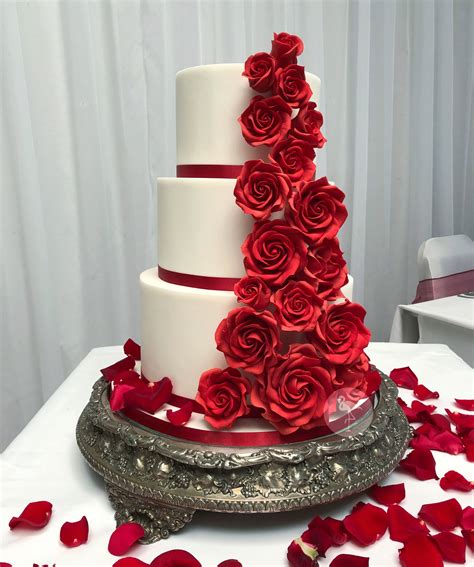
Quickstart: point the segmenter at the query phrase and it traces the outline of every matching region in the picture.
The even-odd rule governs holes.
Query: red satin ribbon
[[[233,291],[234,285],[238,282],[240,278],[214,277],[192,275],[171,271],[158,266],[158,274],[161,280],[173,284],[177,285],[211,290],[226,291]]]
[[[158,432],[174,437],[186,440],[210,445],[234,447],[250,447],[280,445],[305,441],[337,433],[337,425],[340,421],[339,432],[347,427],[345,417],[333,423],[330,429],[322,418],[321,425],[309,430],[301,430],[289,435],[282,435],[278,431],[248,432],[214,431],[197,429],[187,426],[175,426],[170,423],[136,408],[124,408],[121,413],[138,424]],[[358,420],[370,414],[372,407],[373,396],[352,412],[353,417]]]
[[[187,164],[185,165],[177,165],[176,172],[176,177],[181,178],[237,178],[239,175],[243,165],[230,165],[208,164]]]

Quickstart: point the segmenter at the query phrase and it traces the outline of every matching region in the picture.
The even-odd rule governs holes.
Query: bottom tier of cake
[[[234,293],[229,291],[217,291],[174,285],[163,281],[158,277],[157,268],[151,268],[140,275],[141,303],[141,319],[142,373],[148,380],[156,381],[167,375],[173,382],[173,393],[189,398],[195,398],[200,375],[203,371],[216,367],[224,368],[226,364],[224,356],[216,348],[214,336],[216,328],[230,310],[238,306]],[[342,290],[347,298],[352,299],[353,280],[349,275],[350,281]]]

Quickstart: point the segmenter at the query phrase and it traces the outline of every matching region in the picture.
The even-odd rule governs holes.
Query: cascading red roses
[[[255,220],[265,220],[274,212],[282,210],[292,191],[292,187],[290,179],[284,174],[279,166],[273,164],[265,163],[261,160],[250,160],[245,163],[237,180],[234,190],[234,195],[238,206],[247,214],[251,214]]]
[[[343,203],[344,193],[337,187],[328,183],[326,176],[317,180],[302,185],[299,191],[293,193],[289,200],[285,215],[290,225],[294,226],[300,230],[308,240],[314,243],[319,243],[324,239],[334,238],[347,217],[347,210]]]
[[[217,349],[224,353],[228,365],[233,368],[241,368],[255,374],[261,374],[266,366],[272,365],[276,360],[276,353],[280,347],[279,330],[275,319],[272,313],[265,311],[260,313],[250,307],[238,307],[229,312],[227,316],[219,325],[215,334]]]
[[[290,280],[284,288],[278,290],[274,295],[272,301],[276,308],[274,315],[282,330],[289,331],[308,331],[314,328],[317,320],[321,313],[323,301],[316,292],[313,286],[305,282]]]
[[[271,287],[277,287],[282,285],[291,277],[303,270],[306,262],[307,248],[298,230],[289,226],[285,220],[274,220],[272,221],[262,221],[255,224],[252,232],[248,236],[242,246],[242,252],[244,256],[244,263],[248,276],[258,276]]]
[[[333,382],[335,387],[340,388],[352,388],[356,389],[362,385],[363,385],[365,377],[369,371],[370,365],[368,356],[363,352],[356,361],[350,365],[344,365],[336,366],[336,375]]]
[[[286,102],[293,108],[298,108],[304,106],[310,99],[313,94],[309,84],[306,81],[304,66],[293,64],[283,68],[279,68],[276,73],[275,92]]]
[[[269,156],[270,161],[280,167],[284,173],[286,173],[295,186],[299,186],[302,182],[311,180],[316,170],[314,162],[315,156],[315,152],[311,144],[303,140],[295,138],[292,134],[281,139],[274,146]]]
[[[340,249],[338,238],[323,240],[323,242],[311,246],[308,251],[307,264],[304,272],[305,278],[317,288],[318,295],[328,301],[333,301],[340,296],[340,290],[348,281],[348,273],[347,266]]]
[[[196,400],[203,407],[205,420],[213,427],[217,429],[221,429],[231,427],[235,420],[240,417],[248,414],[249,410],[246,401],[246,397],[251,388],[250,381],[245,377],[240,375],[239,371],[231,368],[221,369],[215,368],[206,371],[201,375]]]
[[[279,432],[285,435],[290,434],[300,429],[310,429],[315,426],[317,420],[323,415],[327,398],[333,392],[332,381],[335,372],[331,365],[325,365],[318,356],[313,346],[308,344],[291,345],[287,354],[279,357],[276,365],[267,369],[264,375],[258,377],[252,386],[251,401],[254,406],[263,408],[264,412],[263,417],[274,425]]]
[[[269,304],[271,295],[271,291],[267,285],[260,278],[245,276],[234,285],[234,292],[239,301],[259,311],[265,309]]]
[[[297,61],[297,56],[301,55],[304,49],[303,41],[298,36],[289,34],[285,32],[274,33],[274,38],[272,41],[271,55],[275,58],[279,67],[284,67],[290,64],[295,64]]]
[[[241,126],[243,136],[248,143],[253,146],[267,145],[272,146],[280,139],[285,136],[291,125],[291,108],[280,96],[274,96],[266,98],[260,95],[256,95],[251,101],[238,120]]]
[[[315,102],[308,102],[308,104],[302,107],[292,122],[292,131],[296,138],[300,138],[306,141],[316,148],[322,148],[327,141],[321,132],[321,128],[323,124],[323,114],[316,109],[317,106]]]
[[[370,331],[363,323],[366,312],[361,305],[346,300],[342,303],[328,305],[317,321],[315,331],[309,337],[320,355],[334,364],[343,364],[348,365],[353,363],[359,358],[370,339]]]
[[[273,56],[265,52],[258,52],[248,57],[245,63],[242,75],[248,78],[250,87],[258,92],[266,92],[272,89],[275,79],[276,62]]]

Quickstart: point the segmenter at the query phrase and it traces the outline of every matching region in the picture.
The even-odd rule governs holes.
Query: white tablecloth
[[[396,310],[393,321],[390,339],[391,342],[417,342],[429,344],[438,343],[447,345],[472,367],[474,367],[474,298],[469,298],[457,296],[452,296],[410,305],[399,305]]]
[[[98,377],[99,369],[112,363],[122,355],[119,346],[93,349],[89,354],[4,452],[1,459],[0,560],[10,562],[16,567],[31,567],[33,562],[61,567],[72,566],[103,567],[112,565],[116,559],[107,552],[108,537],[115,527],[112,509],[107,499],[102,480],[87,467],[75,443],[75,426],[79,415],[89,398],[91,386]],[[148,562],[163,551],[176,548],[186,549],[197,556],[205,567],[211,567],[228,558],[238,558],[245,567],[286,567],[286,549],[291,540],[301,534],[307,523],[317,513],[343,518],[360,498],[369,499],[363,495],[337,504],[290,513],[244,516],[197,512],[192,522],[179,533],[150,546],[136,546],[130,554]],[[372,343],[368,350],[371,359],[380,369],[388,373],[392,368],[409,365],[424,384],[439,391],[441,397],[437,402],[438,408],[453,407],[453,397],[473,398],[473,371],[445,345]],[[402,504],[415,515],[423,503],[457,497],[464,506],[472,503],[472,498],[464,493],[444,492],[434,480],[420,482],[403,473],[393,472],[388,483],[406,482],[407,499]],[[10,532],[8,526],[9,517],[19,514],[27,503],[36,500],[48,500],[53,503],[53,516],[47,527],[36,532],[18,530]],[[326,565],[339,552],[370,556],[372,566],[397,565],[397,549],[402,546],[386,537],[368,548],[358,548],[350,544],[330,550],[320,565]],[[65,548],[59,541],[59,530],[64,521],[77,521],[84,515],[88,517],[91,537],[86,545],[71,549]],[[455,469],[469,478],[473,478],[473,468],[463,455],[455,457],[436,451],[437,469],[440,476],[450,469]],[[403,389],[402,396],[407,401],[412,401],[408,391]]]

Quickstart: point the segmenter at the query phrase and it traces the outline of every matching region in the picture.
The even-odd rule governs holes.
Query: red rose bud
[[[369,494],[374,500],[380,504],[387,506],[400,503],[405,497],[405,487],[404,483],[399,483],[401,484],[397,484],[382,486],[377,485],[372,486],[369,490]]]
[[[242,250],[247,276],[258,277],[272,288],[279,288],[290,278],[302,271],[306,265],[307,248],[300,232],[287,224],[284,220],[274,220],[270,221],[262,221],[255,224],[253,230],[242,245]]]
[[[242,134],[248,144],[255,147],[263,145],[273,146],[286,135],[290,128],[291,124],[291,115],[292,109],[281,97],[277,96],[266,98],[260,95],[256,95],[250,102],[249,106],[244,111],[238,120],[241,126]]]
[[[297,57],[304,51],[304,45],[302,40],[298,36],[289,34],[285,32],[274,33],[274,38],[272,41],[271,55],[275,58],[279,67],[284,67],[290,64],[293,64],[297,62]]]
[[[450,531],[460,524],[462,513],[462,507],[456,499],[449,499],[449,500],[423,505],[418,513],[419,517],[440,531]]]
[[[370,331],[363,323],[366,312],[361,305],[346,300],[342,303],[329,305],[322,313],[317,322],[314,333],[310,335],[310,339],[322,357],[334,364],[352,364],[359,358],[370,340]]]
[[[316,102],[309,102],[300,109],[297,115],[292,122],[292,131],[294,136],[307,142],[312,146],[318,148],[322,148],[327,141],[321,132],[321,128],[323,124],[323,115],[316,108]]]
[[[289,331],[309,331],[314,329],[317,320],[321,314],[321,309],[324,302],[315,291],[314,287],[305,282],[292,280],[274,294],[272,301],[276,308],[274,314],[276,319],[282,330]]]
[[[18,517],[12,517],[9,523],[10,530],[13,530],[19,526],[32,529],[40,529],[44,527],[49,523],[52,513],[52,503],[45,501],[30,502]]]
[[[312,180],[316,170],[316,166],[314,162],[315,156],[315,152],[311,144],[292,135],[281,138],[273,147],[269,156],[270,161],[280,167],[288,176],[294,186],[298,187],[305,182]]]
[[[418,384],[418,379],[412,370],[408,367],[406,367],[393,369],[390,373],[390,377],[395,383],[399,387],[413,390]]]
[[[387,513],[389,533],[392,540],[404,543],[410,539],[414,534],[429,534],[429,531],[424,521],[413,516],[399,505],[394,504],[388,506]]]
[[[259,52],[248,57],[245,63],[242,75],[248,78],[250,87],[258,92],[264,93],[272,89],[275,79],[276,62],[273,56],[264,52]]]
[[[279,96],[293,108],[299,108],[305,105],[310,99],[313,94],[309,84],[306,82],[305,69],[303,66],[293,64],[283,68],[279,68],[276,73],[276,80],[274,90]]]
[[[292,187],[291,182],[287,175],[282,172],[280,167],[274,164],[265,163],[261,160],[252,160],[245,163],[237,180],[234,190],[234,195],[238,206],[247,214],[251,214],[255,220],[264,220],[270,217],[272,213],[282,210],[292,191]]]
[[[437,545],[430,536],[421,534],[415,534],[408,540],[406,542],[401,550],[399,550],[399,560],[402,567],[419,567],[424,565],[431,567],[443,567],[443,561]]]
[[[420,480],[438,479],[439,478],[436,473],[436,464],[431,451],[424,449],[414,449],[407,457],[400,462],[400,468],[411,474]]]
[[[206,421],[213,427],[217,429],[221,429],[231,427],[236,419],[249,413],[249,409],[246,402],[246,397],[250,390],[251,386],[249,380],[245,377],[240,375],[238,371],[230,368],[224,370],[218,369],[212,369],[205,372],[201,375],[196,400],[202,407],[204,411]]]
[[[288,353],[279,357],[275,365],[269,368],[254,382],[251,394],[251,400],[253,405],[264,409],[262,417],[271,423],[282,435],[288,435],[300,429],[310,429],[314,427],[324,413],[327,398],[333,391],[332,381],[334,374],[334,369],[329,366],[325,367],[311,344],[295,344],[290,346]]]
[[[258,277],[244,276],[234,287],[234,292],[239,302],[243,303],[250,307],[252,307],[258,311],[260,311],[266,308],[270,302],[271,292],[270,288],[265,283],[265,282]]]
[[[347,265],[343,257],[337,238],[323,240],[321,243],[311,245],[308,251],[307,262],[304,272],[304,278],[316,288],[319,296],[328,301],[334,301],[341,296],[341,288],[348,283],[348,274]]]
[[[446,561],[461,564],[465,564],[466,547],[466,543],[463,537],[449,532],[442,532],[432,536],[433,541],[436,543],[444,561]]]

